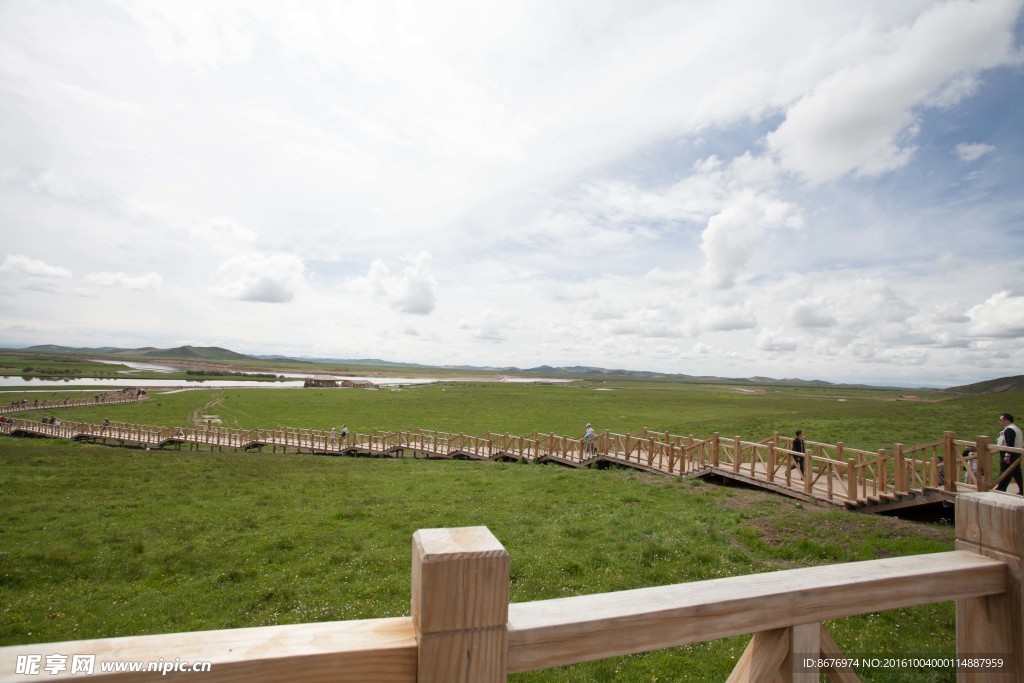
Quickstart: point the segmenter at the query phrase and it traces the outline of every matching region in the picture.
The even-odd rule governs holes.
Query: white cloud
[[[229,217],[215,217],[209,219],[193,222],[189,231],[190,236],[205,247],[220,253],[234,253],[247,249],[257,240],[254,232],[240,224],[237,220]]]
[[[983,143],[961,143],[956,145],[954,151],[961,161],[968,162],[972,162],[994,151],[995,147],[991,145]]]
[[[255,42],[255,33],[248,19],[229,3],[207,3],[200,0],[180,0],[174,3],[152,3],[143,1],[123,0],[120,4],[142,27],[156,58],[164,64],[182,64],[197,68],[217,66],[245,61],[251,55]]]
[[[580,302],[599,298],[599,291],[593,282],[588,281],[584,283],[567,283],[559,285],[555,285],[551,290],[551,296],[555,301],[572,302]]]
[[[431,273],[432,257],[429,252],[423,251],[414,256],[402,259],[407,263],[400,276],[394,276],[386,263],[379,259],[374,260],[364,281],[369,287],[374,296],[385,301],[396,310],[405,313],[417,315],[428,315],[436,308],[436,281]]]
[[[69,280],[73,277],[70,271],[62,267],[49,264],[41,260],[35,259],[18,254],[8,254],[0,266],[2,272],[49,280]]]
[[[756,328],[757,323],[756,315],[747,306],[729,307],[713,306],[706,311],[699,317],[699,324],[704,331],[733,331]]]
[[[458,325],[459,329],[466,331],[474,339],[489,343],[498,343],[506,341],[509,322],[488,308],[482,312],[478,317],[461,320]]]
[[[137,275],[133,275],[122,272],[100,272],[87,275],[85,280],[89,283],[105,287],[117,287],[131,290],[146,291],[153,291],[159,289],[162,284],[163,279],[160,274],[151,272]]]
[[[743,192],[728,206],[710,218],[702,235],[701,249],[706,258],[704,272],[714,287],[723,288],[732,288],[745,273],[757,250],[761,239],[770,231],[784,228],[795,229],[802,226],[802,219],[797,207],[789,203],[750,192]]]
[[[904,166],[912,157],[919,118],[914,109],[942,92],[941,103],[950,107],[971,91],[962,87],[950,89],[950,84],[962,84],[964,77],[986,68],[1013,60],[1013,17],[1020,11],[1017,0],[994,0],[990,2],[949,1],[930,7],[908,27],[899,27],[876,37],[876,55],[832,73],[787,110],[785,121],[767,137],[767,143],[782,165],[813,183],[831,182],[848,173],[871,177]]]
[[[273,303],[286,303],[292,301],[305,285],[305,266],[301,259],[295,255],[282,253],[276,254],[249,252],[231,258],[223,262],[217,267],[213,290],[221,296],[242,301]]]
[[[83,198],[82,193],[72,182],[50,169],[34,170],[9,168],[0,172],[0,179],[6,184],[13,187],[20,187],[30,192],[45,195],[64,201],[79,201]]]
[[[1024,296],[1014,296],[1008,289],[992,295],[984,302],[975,306],[968,310],[967,315],[970,320],[969,331],[972,336],[993,337],[1019,338],[1024,337]]]
[[[807,328],[826,328],[836,325],[836,320],[825,308],[826,304],[818,299],[813,301],[802,301],[793,306],[790,311],[790,318],[796,327]]]
[[[760,350],[772,352],[788,352],[795,351],[798,347],[798,342],[794,339],[790,337],[782,330],[764,328],[759,333],[755,345]]]

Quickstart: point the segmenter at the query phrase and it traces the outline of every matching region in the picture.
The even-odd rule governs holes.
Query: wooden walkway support
[[[0,647],[0,683],[40,679],[29,667],[49,655],[71,660],[74,656],[94,656],[97,675],[105,662],[210,662],[204,682],[336,681],[357,683],[501,682],[507,675],[751,633],[754,637],[735,666],[730,681],[817,681],[824,672],[834,681],[858,681],[856,670],[873,668],[858,661],[846,669],[819,668],[816,659],[842,657],[842,652],[821,623],[830,619],[945,601],[957,601],[956,655],[929,655],[944,672],[957,671],[958,681],[1024,681],[1022,606],[1021,540],[1024,529],[1024,500],[995,493],[966,494],[957,516],[957,551],[788,570],[681,584],[509,605],[509,556],[498,540],[484,527],[420,530],[413,537],[411,617],[293,625]],[[108,673],[89,678],[109,682],[150,680],[154,674]],[[911,659],[923,653],[900,653],[896,642],[892,651],[878,656]],[[49,681],[74,679],[69,670],[45,676]]]
[[[525,436],[490,433],[480,436],[426,430],[356,433],[342,437],[323,430],[283,426],[247,430],[218,427],[166,427],[116,422],[102,425],[67,421],[51,424],[9,416],[0,420],[0,434],[20,434],[84,440],[116,445],[156,449],[174,448],[247,450],[264,449],[334,455],[494,460],[558,464],[570,467],[610,464],[668,476],[721,476],[799,499],[868,512],[885,512],[912,506],[955,501],[959,493],[992,490],[1003,477],[993,481],[1000,453],[1024,454],[1024,448],[997,447],[985,435],[968,442],[947,431],[941,439],[911,448],[897,442],[892,450],[867,451],[836,444],[807,441],[802,467],[789,439],[776,433],[760,441],[745,441],[740,435],[724,439],[717,433],[706,439],[645,430],[638,434],[603,433],[589,445],[583,439],[536,432]]]

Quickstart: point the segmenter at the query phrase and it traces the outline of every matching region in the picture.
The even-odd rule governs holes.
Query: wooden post
[[[881,489],[880,493],[884,494],[888,493],[888,464],[886,460],[886,453],[885,449],[879,449],[877,454],[878,456],[875,477],[874,495],[879,495],[878,479],[881,479]]]
[[[1024,499],[995,492],[959,493],[956,506],[956,550],[967,550],[1006,562],[1009,581],[1007,593],[957,600],[957,656],[966,657],[973,655],[1004,658],[1008,663],[1003,676],[996,676],[992,670],[958,671],[958,681],[962,683],[993,680],[1024,681],[1024,544]]]
[[[715,432],[712,437],[712,442],[711,465],[716,468],[719,466],[720,458],[720,436],[718,432]]]
[[[895,470],[895,489],[896,493],[907,493],[907,482],[903,450],[904,445],[901,443],[896,443],[894,446]]]
[[[418,530],[413,536],[411,612],[418,644],[418,683],[494,683],[507,681],[508,635],[507,629],[510,573],[510,560],[506,550],[487,528],[481,527]]]
[[[740,469],[740,464],[742,449],[741,440],[741,436],[734,436],[734,445],[732,469],[734,473],[738,473]]]
[[[816,666],[804,667],[802,660],[809,658],[817,659],[821,651],[820,640],[820,634],[822,627],[820,622],[793,626],[790,630],[790,649],[782,669],[783,674],[791,674],[793,683],[816,683],[820,680],[819,671]]]
[[[988,491],[992,486],[992,480],[991,476],[992,466],[992,457],[989,449],[990,437],[982,435],[977,437],[976,442],[977,471],[976,475],[977,481],[977,490],[980,492]]]
[[[846,460],[844,454],[844,442],[837,442],[836,447],[836,460],[842,462],[846,462],[847,499],[855,502],[858,498],[858,494],[857,490],[858,486],[858,476],[853,459]]]
[[[956,448],[954,443],[955,437],[955,433],[947,430],[944,434],[944,453],[943,458],[944,490],[948,492],[955,492],[957,484],[960,474],[959,469],[956,465]]]

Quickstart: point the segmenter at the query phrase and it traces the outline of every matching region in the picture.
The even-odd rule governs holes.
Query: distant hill
[[[114,354],[127,350],[122,348],[110,347],[86,348],[76,348],[53,345],[37,345],[35,346],[27,347],[19,350],[34,353],[50,353],[83,354]]]
[[[198,347],[189,345],[168,349],[149,347],[131,349],[112,347],[78,348],[55,345],[38,345],[19,350],[26,352],[52,354],[94,355],[128,359],[137,359],[202,362],[211,363],[219,361],[252,361],[353,366],[371,366],[379,368],[468,372],[568,379],[613,379],[624,380],[628,379],[750,386],[828,387],[862,389],[873,388],[863,384],[838,384],[820,380],[807,380],[796,378],[779,379],[767,377],[732,378],[604,368],[589,366],[572,366],[558,367],[545,365],[529,368],[459,365],[436,366],[390,361],[375,358],[345,359],[300,356],[294,357],[275,355],[245,355],[220,347]],[[963,394],[982,394],[1024,390],[1024,374],[950,388],[940,391]]]
[[[156,358],[172,359],[214,361],[219,360],[253,360],[254,357],[237,353],[220,347],[195,347],[190,345],[168,349],[152,349],[140,355]]]
[[[37,353],[60,353],[64,354],[117,356],[125,358],[138,358],[192,360],[208,361],[229,360],[252,360],[255,358],[218,347],[197,347],[188,345],[169,349],[160,349],[153,347],[146,347],[131,349],[112,347],[85,348],[79,347],[67,347],[55,345],[38,345],[21,349],[23,351]]]
[[[696,376],[692,375],[602,368],[586,366],[554,367],[545,365],[525,370],[506,368],[499,371],[511,374],[543,375],[560,378],[575,377],[582,379],[599,379],[604,378],[657,380],[709,384],[728,384],[750,386],[833,387],[858,388],[870,388],[866,384],[837,384],[819,380],[804,380],[796,378],[779,379],[759,376],[747,378],[731,378],[712,376]]]
[[[952,393],[973,394],[985,394],[1009,392],[1024,391],[1024,375],[1017,375],[990,380],[973,384],[948,388],[945,390]]]

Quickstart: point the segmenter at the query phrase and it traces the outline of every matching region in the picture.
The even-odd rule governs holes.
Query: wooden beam
[[[413,537],[411,608],[418,644],[417,683],[496,683],[505,681],[508,646],[507,624],[510,572],[510,564],[508,552],[486,527],[467,527],[463,528],[418,530]]]
[[[823,657],[827,659],[840,660],[845,659],[845,656],[831,635],[822,624],[819,633],[820,650]],[[859,678],[851,668],[847,667],[840,668],[828,668],[825,672],[832,683],[861,683]]]
[[[779,675],[781,667],[789,654],[790,642],[790,629],[783,628],[757,632],[754,635],[727,681],[727,683],[770,683]]]
[[[950,600],[1004,593],[1008,585],[1005,563],[969,552],[951,552],[797,569],[651,588],[516,604],[509,606],[509,674],[617,656],[854,615],[933,603],[938,598]]]
[[[190,673],[177,675],[214,681],[246,681],[271,683],[284,680],[301,680],[308,683],[326,683],[330,681],[388,683],[416,683],[416,643],[412,619],[398,618],[274,626],[23,645],[0,648],[0,680],[82,680],[106,682],[131,683],[165,678],[152,672],[100,674],[100,662],[212,662],[210,673]],[[54,653],[67,656],[68,668],[52,676],[45,672],[36,676],[16,676],[18,657],[36,655],[48,655]],[[70,661],[76,655],[96,655],[94,676],[71,675]]]

